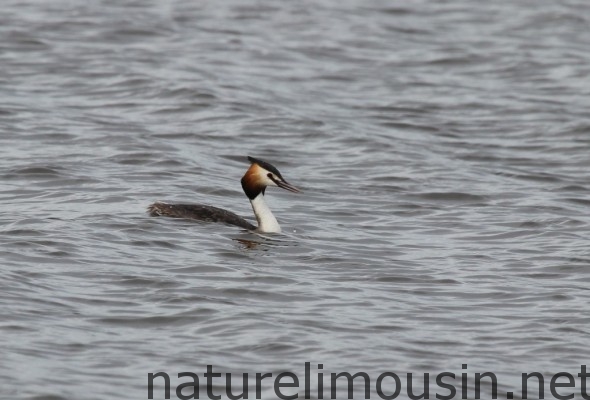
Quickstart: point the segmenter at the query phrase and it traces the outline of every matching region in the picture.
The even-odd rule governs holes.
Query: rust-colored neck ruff
[[[255,199],[260,193],[264,194],[266,186],[265,181],[264,183],[265,172],[260,166],[256,164],[252,164],[241,179],[241,184],[244,191],[247,197],[251,200]]]

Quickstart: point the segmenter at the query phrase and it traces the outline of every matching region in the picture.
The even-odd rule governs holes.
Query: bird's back
[[[169,204],[161,202],[157,202],[152,204],[148,207],[148,211],[151,216],[165,216],[170,217],[192,219],[204,221],[224,223],[240,227],[249,230],[255,230],[256,226],[234,213],[220,208],[211,206],[194,204]]]

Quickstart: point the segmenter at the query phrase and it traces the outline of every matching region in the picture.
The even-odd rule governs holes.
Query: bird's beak
[[[276,183],[278,187],[282,188],[295,193],[301,193],[301,191],[292,185],[288,183],[285,181],[277,181]]]

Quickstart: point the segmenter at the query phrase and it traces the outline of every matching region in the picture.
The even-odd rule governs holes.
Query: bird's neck
[[[253,199],[249,199],[254,213],[258,222],[258,226],[257,231],[264,233],[280,233],[281,229],[276,219],[268,206],[265,201],[263,193],[261,193]]]

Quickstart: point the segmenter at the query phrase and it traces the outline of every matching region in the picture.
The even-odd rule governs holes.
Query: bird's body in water
[[[248,157],[251,165],[242,178],[241,182],[244,192],[249,199],[258,223],[257,227],[235,213],[223,209],[207,205],[185,204],[171,204],[160,202],[153,203],[148,207],[148,211],[151,216],[163,216],[192,219],[230,224],[249,230],[264,233],[281,233],[281,228],[265,201],[264,197],[266,186],[276,186],[294,192],[300,192],[297,188],[286,182],[278,170],[269,163],[252,157]]]

